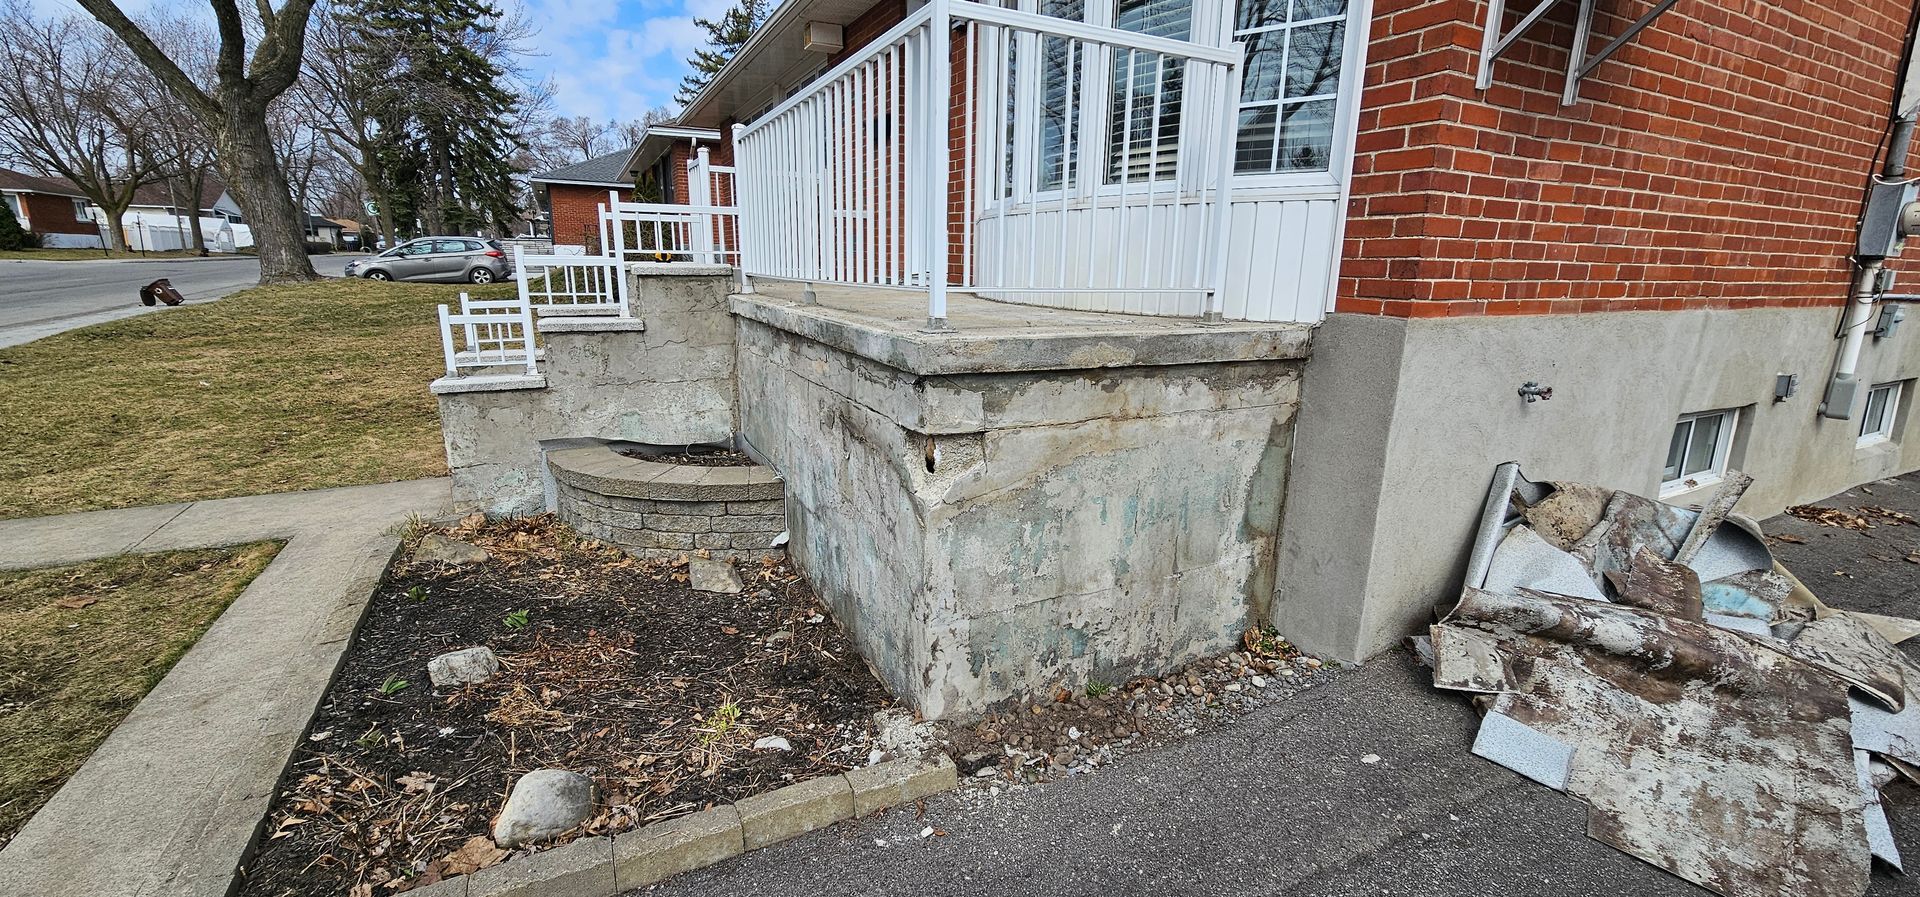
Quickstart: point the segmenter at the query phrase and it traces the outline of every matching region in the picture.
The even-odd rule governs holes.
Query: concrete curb
[[[943,754],[930,759],[903,759],[799,783],[611,837],[583,837],[560,847],[533,853],[469,875],[459,876],[405,892],[412,897],[609,897],[843,821],[947,791],[958,785],[956,766]]]

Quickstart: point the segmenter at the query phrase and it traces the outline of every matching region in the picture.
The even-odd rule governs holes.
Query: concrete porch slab
[[[971,294],[950,293],[947,319],[952,332],[928,332],[924,298],[912,292],[827,285],[815,286],[818,304],[802,304],[799,283],[755,282],[756,294],[731,296],[732,313],[918,375],[1087,369],[1215,362],[1298,360],[1308,357],[1313,327],[1306,324],[1243,322],[1207,325],[1192,319],[1118,314],[1037,307],[987,300]]]

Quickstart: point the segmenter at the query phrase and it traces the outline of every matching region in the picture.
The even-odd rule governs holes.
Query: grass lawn
[[[281,544],[269,542],[231,548],[116,557],[69,567],[0,574],[0,846],[4,846],[66,780],[275,555]]]
[[[0,350],[0,518],[392,481],[446,474],[436,406],[427,386],[443,369],[434,305],[453,301],[462,289],[497,298],[511,295],[511,284],[480,288],[335,280],[249,289],[214,303],[186,306],[103,324]]]
[[[190,250],[178,250],[145,252],[74,248],[36,248],[0,251],[0,260],[24,259],[29,260],[97,260],[105,258],[156,258],[189,257],[195,254]]]

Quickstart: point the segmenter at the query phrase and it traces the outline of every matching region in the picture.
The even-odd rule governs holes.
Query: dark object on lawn
[[[170,307],[181,305],[184,301],[184,296],[165,278],[161,278],[141,288],[139,292],[140,301],[143,305],[151,307],[163,303]]]

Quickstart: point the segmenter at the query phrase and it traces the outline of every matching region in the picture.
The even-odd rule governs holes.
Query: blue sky
[[[695,17],[716,18],[732,4],[729,0],[523,0],[529,21],[539,30],[532,40],[536,54],[526,61],[532,75],[549,77],[555,86],[554,112],[561,115],[585,115],[597,120],[637,118],[654,105],[674,109],[673,97],[692,51],[704,45],[705,32],[694,24]]]

